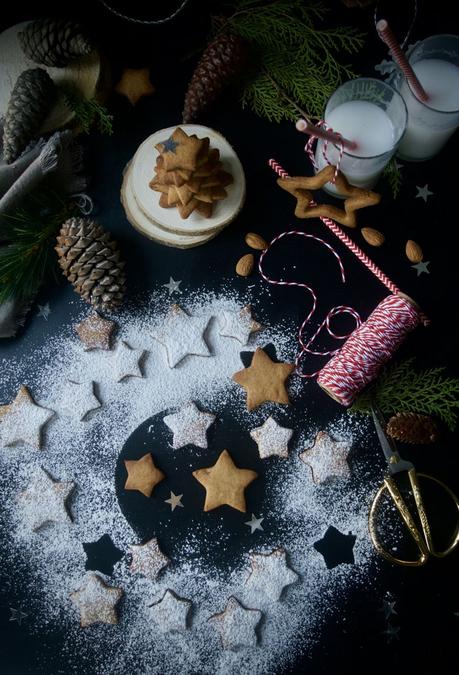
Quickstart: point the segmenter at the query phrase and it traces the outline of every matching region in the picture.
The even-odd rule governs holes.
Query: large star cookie
[[[63,413],[79,421],[83,421],[89,413],[101,407],[101,403],[94,393],[94,381],[76,382],[70,380],[66,383],[63,401],[61,404],[61,409]]]
[[[28,526],[34,531],[36,531],[49,522],[58,523],[70,523],[71,519],[66,507],[66,501],[76,485],[72,481],[60,482],[55,480],[43,469],[39,467],[35,472],[26,490],[20,493],[18,499],[24,511],[24,519]]]
[[[128,377],[142,377],[142,373],[139,364],[139,362],[143,356],[145,350],[131,348],[126,342],[120,341],[117,346],[113,358],[113,367],[114,377],[118,383],[119,382]]]
[[[210,352],[204,338],[204,334],[210,319],[207,317],[201,317],[191,316],[185,313],[178,304],[173,304],[163,323],[157,330],[152,333],[152,337],[163,345],[166,351],[168,365],[172,368],[176,366],[180,361],[188,355],[210,356]]]
[[[247,469],[240,469],[234,463],[228,451],[224,450],[220,455],[217,461],[213,466],[195,470],[192,475],[203,485],[206,491],[206,495],[204,507],[205,513],[222,505],[227,505],[242,512],[246,512],[246,502],[244,493],[245,489],[258,475],[255,471]]]
[[[169,564],[170,560],[164,555],[160,549],[156,538],[153,538],[142,545],[131,545],[130,548],[132,555],[132,561],[130,567],[131,571],[152,579],[156,579],[160,571]]]
[[[156,485],[166,477],[163,472],[155,466],[151,453],[147,453],[138,460],[124,460],[125,467],[128,475],[124,487],[125,490],[137,490],[147,497],[150,497]]]
[[[313,446],[305,450],[299,455],[301,460],[311,468],[312,475],[313,479],[316,484],[321,484],[331,478],[337,477],[344,478],[348,478],[350,474],[347,458],[351,448],[351,444],[345,441],[334,441],[325,431],[319,431],[315,439]]]
[[[207,448],[207,438],[206,433],[208,428],[215,421],[215,415],[205,412],[200,411],[193,401],[189,401],[175,413],[164,417],[164,422],[173,432],[173,441],[172,445],[175,450],[186,445],[191,444],[203,448]]]
[[[257,348],[254,354],[251,365],[249,367],[235,373],[232,379],[246,389],[247,393],[247,406],[248,410],[252,410],[263,403],[269,401],[285,404],[289,404],[289,399],[285,384],[286,380],[295,368],[294,364],[273,362],[263,349]]]
[[[54,412],[36,404],[27,388],[22,384],[13,402],[0,407],[0,445],[8,447],[24,444],[40,450],[41,444],[42,429],[54,415]]]
[[[294,430],[280,426],[270,415],[263,424],[263,425],[252,430],[249,434],[257,444],[260,458],[264,459],[274,455],[284,458],[288,458],[288,445]]]
[[[81,588],[70,594],[71,601],[76,605],[80,612],[80,621],[83,628],[95,623],[118,624],[118,619],[115,607],[123,593],[121,588],[108,586],[98,574],[88,574]]]
[[[209,619],[215,626],[220,634],[222,645],[224,649],[237,650],[243,647],[252,647],[257,645],[258,641],[256,628],[260,621],[262,614],[261,610],[245,608],[233,595],[228,600],[224,611],[213,615]]]
[[[273,550],[270,554],[254,553],[250,555],[251,565],[251,571],[246,581],[247,589],[256,594],[260,594],[266,596],[271,600],[276,601],[280,599],[283,589],[287,586],[295,582],[299,579],[299,575],[287,565],[286,552],[281,548]]]

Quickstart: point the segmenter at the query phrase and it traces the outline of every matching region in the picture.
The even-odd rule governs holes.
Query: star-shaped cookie
[[[102,405],[94,393],[94,381],[78,382],[69,380],[66,385],[63,400],[61,404],[61,409],[63,413],[82,422],[88,414]]]
[[[118,383],[119,382],[128,377],[142,377],[142,373],[139,364],[140,360],[144,354],[144,350],[131,348],[126,342],[120,341],[117,346],[113,356],[113,369],[114,377]]]
[[[168,365],[172,368],[176,366],[182,359],[189,355],[206,356],[210,356],[210,352],[204,338],[204,334],[210,319],[209,317],[198,317],[189,315],[184,312],[179,305],[175,304],[171,307],[163,323],[156,331],[152,333],[152,337],[164,346],[166,352]]]
[[[162,632],[182,632],[186,630],[188,616],[191,606],[191,601],[178,596],[168,588],[164,594],[161,600],[149,606],[150,610],[150,616],[157,627]]]
[[[171,561],[161,551],[156,538],[153,538],[142,545],[131,545],[130,548],[132,555],[132,561],[130,567],[131,571],[155,580],[159,573]]]
[[[313,196],[311,190],[319,189],[332,180],[335,173],[335,166],[328,165],[315,175],[308,177],[279,178],[277,182],[280,187],[294,196],[297,200],[295,214],[296,218],[314,218],[325,217],[330,218],[341,224],[352,228],[356,227],[357,223],[355,211],[370,206],[378,204],[382,197],[377,193],[351,185],[342,173],[338,171],[335,186],[339,193],[345,197],[344,210],[330,204],[323,204],[312,206]]]
[[[263,425],[252,430],[249,434],[257,444],[260,458],[264,459],[274,455],[284,458],[288,458],[288,445],[294,430],[280,426],[270,415],[263,424]]]
[[[181,127],[177,127],[169,138],[155,146],[162,156],[164,163],[164,167],[166,171],[172,171],[176,169],[181,169],[193,171],[198,167],[198,157],[204,144],[204,139],[199,139],[193,135],[189,136]]]
[[[321,484],[331,478],[339,477],[342,478],[348,478],[350,474],[350,469],[347,460],[351,447],[350,443],[343,441],[335,441],[324,431],[319,431],[312,447],[305,450],[299,455],[301,460],[311,468],[312,475],[313,479],[316,484]]]
[[[269,401],[286,404],[290,403],[285,384],[286,380],[295,368],[294,364],[273,362],[263,349],[257,348],[254,354],[251,365],[249,367],[237,372],[233,375],[232,379],[243,387],[247,393],[247,407],[249,411],[252,410],[263,403]]]
[[[18,500],[22,507],[24,512],[24,520],[32,531],[36,531],[49,522],[60,523],[70,523],[71,519],[66,507],[66,501],[76,485],[72,481],[60,482],[54,480],[43,468],[38,468],[33,475],[27,489],[19,494]]]
[[[156,485],[165,478],[164,473],[155,466],[151,453],[147,453],[138,460],[124,460],[125,467],[128,475],[124,487],[125,490],[137,490],[147,497],[150,497]]]
[[[220,335],[233,338],[239,341],[242,345],[246,345],[249,340],[251,334],[258,331],[262,328],[261,324],[254,320],[251,314],[251,305],[247,305],[239,311],[226,311],[222,312],[220,323],[221,327],[220,331]]]
[[[14,400],[9,404],[0,406],[0,446],[11,447],[21,444],[27,445],[40,450],[41,444],[42,430],[49,420],[54,416],[54,412],[36,404],[27,388],[22,384]]]
[[[115,92],[127,98],[134,107],[142,97],[153,95],[152,94],[156,91],[150,80],[150,73],[149,68],[145,67],[140,69],[126,68],[123,71],[119,81],[114,88]]]
[[[206,491],[206,495],[204,507],[205,513],[222,505],[227,505],[242,512],[246,512],[246,502],[244,493],[245,488],[259,476],[255,471],[247,469],[240,469],[234,463],[228,451],[225,449],[220,455],[217,461],[213,466],[195,470],[192,475],[203,485]]]
[[[260,621],[262,614],[261,610],[245,608],[233,595],[228,600],[224,611],[213,615],[209,619],[215,626],[220,634],[222,645],[224,649],[237,650],[243,647],[252,647],[257,645],[258,641],[256,628]]]
[[[260,553],[254,553],[250,555],[251,567],[251,571],[245,582],[248,590],[256,595],[260,594],[266,596],[271,600],[276,601],[280,599],[283,589],[287,586],[297,581],[300,576],[287,565],[286,554],[285,549],[279,548],[268,554]]]
[[[207,448],[207,439],[206,432],[209,427],[215,420],[215,415],[205,412],[200,411],[193,401],[189,401],[175,413],[164,417],[164,422],[173,432],[173,437],[172,448],[177,449],[189,444],[203,448]]]
[[[85,319],[78,324],[74,326],[75,330],[86,350],[98,349],[109,350],[111,347],[111,337],[116,326],[115,322],[102,318],[98,313],[94,311]]]
[[[80,611],[80,621],[83,628],[95,623],[118,624],[118,619],[115,607],[123,593],[121,588],[108,586],[99,575],[91,573],[87,575],[81,588],[70,594],[70,599]]]

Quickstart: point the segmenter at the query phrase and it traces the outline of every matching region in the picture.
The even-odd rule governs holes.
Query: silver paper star
[[[41,446],[41,441],[42,429],[54,415],[54,412],[38,405],[34,401],[29,391],[25,386],[21,386],[16,397],[12,403],[5,406],[0,406],[0,445],[7,447],[12,447],[20,444],[24,444],[39,449]]]
[[[416,186],[416,188],[418,192],[415,197],[416,198],[422,198],[426,203],[428,198],[428,197],[435,194],[428,189],[428,184],[426,184],[422,187]]]
[[[252,318],[250,304],[237,311],[223,311],[220,323],[221,327],[220,334],[221,336],[234,338],[237,340],[243,345],[247,344],[251,334],[259,330],[263,327]]]
[[[184,632],[187,628],[187,622],[188,616],[191,606],[191,601],[178,596],[168,588],[161,600],[149,606],[151,618],[161,632]]]
[[[351,449],[351,445],[344,441],[334,441],[325,431],[319,431],[312,447],[307,449],[299,455],[300,459],[311,468],[313,479],[316,484],[321,484],[331,478],[348,478],[350,474],[350,470],[347,461],[347,457]]]
[[[23,620],[28,617],[28,614],[24,612],[20,609],[17,609],[10,607],[10,617],[9,621],[12,622],[17,622],[19,626],[21,625]]]
[[[94,394],[94,385],[93,381],[89,381],[81,383],[69,380],[67,383],[64,398],[61,405],[62,412],[80,421],[84,420],[88,413],[100,407],[101,403]]]
[[[51,311],[49,303],[44,304],[46,305],[38,305],[38,311],[37,316],[42,318],[47,321]]]
[[[263,424],[263,425],[252,430],[249,434],[257,444],[260,458],[264,459],[270,456],[278,456],[284,458],[288,457],[288,443],[291,438],[293,433],[292,429],[281,427],[270,415]]]
[[[252,519],[249,521],[245,522],[245,526],[246,525],[251,528],[251,534],[253,534],[256,530],[260,530],[263,531],[263,528],[261,524],[263,522],[264,518],[256,518],[256,517],[252,512]]]
[[[66,507],[66,501],[76,485],[71,481],[61,482],[54,480],[43,468],[38,468],[35,472],[26,490],[20,493],[18,499],[24,510],[25,521],[33,531],[36,531],[49,522],[60,523],[71,523],[71,519]]]
[[[207,439],[206,432],[215,419],[215,415],[205,412],[200,411],[192,400],[184,405],[175,413],[164,417],[164,422],[173,432],[173,439],[172,448],[177,449],[189,444],[203,448],[207,448]]]
[[[156,538],[153,538],[143,545],[131,545],[132,560],[130,568],[133,572],[140,574],[151,579],[155,579],[159,573],[170,561],[161,551]]]
[[[184,506],[181,501],[183,494],[177,495],[176,495],[171,491],[169,499],[163,500],[171,506],[171,511],[173,512],[174,511],[176,507],[181,507],[183,508]]]
[[[284,588],[298,580],[299,576],[294,570],[289,567],[287,563],[285,550],[280,548],[274,550],[268,554],[257,553],[251,554],[250,558],[252,567],[251,571],[245,583],[247,588],[258,595],[266,596],[271,600],[278,601]]]
[[[184,358],[189,355],[206,356],[211,356],[210,352],[204,338],[204,334],[211,317],[201,317],[191,316],[185,313],[177,304],[172,305],[163,323],[157,330],[152,333],[152,337],[164,346],[169,367],[173,368]]]
[[[398,69],[394,61],[385,59],[380,63],[375,66],[375,70],[381,74],[381,76],[390,75]]]
[[[430,274],[430,270],[428,268],[429,263],[430,265],[430,261],[423,261],[411,266],[411,267],[417,271],[417,276],[419,276],[424,273]]]
[[[210,617],[209,621],[213,622],[220,634],[222,645],[224,649],[237,650],[243,647],[249,647],[256,646],[258,642],[257,634],[255,629],[260,621],[262,614],[261,610],[245,608],[233,595],[228,600],[224,611]]]
[[[384,599],[383,604],[381,610],[384,614],[385,619],[387,620],[393,615],[397,615],[397,610],[396,612],[395,607],[396,601],[392,601]]]
[[[142,373],[139,366],[139,362],[144,353],[144,350],[131,348],[126,342],[120,341],[117,346],[113,356],[114,366],[114,375],[117,382],[119,382],[128,377],[142,377]]]
[[[85,627],[95,623],[117,624],[118,620],[115,608],[123,593],[121,588],[108,586],[99,575],[92,573],[86,577],[82,586],[77,590],[70,594],[71,601],[76,605],[80,612],[80,618],[81,626]]]
[[[169,296],[173,294],[172,293],[176,292],[180,293],[181,291],[179,287],[182,282],[181,280],[176,281],[171,276],[168,283],[161,285],[164,287],[168,289]]]
[[[389,624],[384,632],[383,630],[381,634],[386,635],[386,638],[387,642],[391,642],[397,639],[398,641],[399,637],[400,627]]]

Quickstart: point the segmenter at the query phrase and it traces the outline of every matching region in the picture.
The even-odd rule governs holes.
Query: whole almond
[[[245,237],[245,241],[248,246],[253,249],[258,250],[265,250],[268,246],[267,242],[258,234],[252,232],[248,232]]]
[[[378,247],[382,245],[385,241],[385,237],[383,233],[376,229],[368,227],[361,228],[362,235],[367,243],[373,246]]]
[[[408,240],[405,249],[406,255],[409,261],[415,264],[420,263],[423,259],[423,252],[419,244],[413,240]]]
[[[254,258],[253,254],[247,254],[242,256],[237,263],[236,268],[236,272],[239,276],[246,277],[252,273],[254,265]]]

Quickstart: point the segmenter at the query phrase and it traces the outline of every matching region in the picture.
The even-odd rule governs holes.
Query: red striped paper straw
[[[357,143],[348,139],[344,138],[340,134],[329,129],[328,130],[318,126],[313,125],[303,119],[299,119],[296,124],[296,129],[299,131],[323,140],[331,142],[335,144],[342,144],[345,149],[354,150],[358,147]]]
[[[395,36],[386,20],[382,19],[376,23],[376,29],[380,38],[389,48],[392,56],[394,60],[399,67],[408,82],[412,87],[416,95],[421,101],[425,102],[429,100],[429,96],[422,86],[413,69],[399,45]]]

